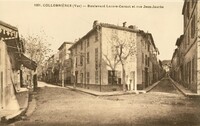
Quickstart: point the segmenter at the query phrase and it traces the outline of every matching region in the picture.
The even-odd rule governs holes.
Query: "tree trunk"
[[[37,68],[34,72],[33,77],[33,91],[36,91],[38,86],[37,77]],[[31,71],[31,75],[32,77],[32,73]]]
[[[124,65],[122,62],[122,81],[123,87],[123,91],[125,91],[127,90],[126,87],[125,75],[126,77]]]

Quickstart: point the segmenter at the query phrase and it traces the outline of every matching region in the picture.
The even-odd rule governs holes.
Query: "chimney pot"
[[[126,27],[126,23],[128,22],[123,22],[123,27]]]
[[[134,27],[135,26],[132,25],[128,26],[128,28],[133,29]]]
[[[93,23],[93,28],[98,24],[98,20],[95,20]]]

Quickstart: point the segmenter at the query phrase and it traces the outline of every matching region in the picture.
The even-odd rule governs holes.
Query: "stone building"
[[[58,52],[54,54],[50,57],[44,62],[44,65],[41,65],[39,70],[38,71],[39,77],[41,81],[44,81],[48,83],[57,84],[59,83],[59,73],[60,69],[59,56],[59,52]]]
[[[169,75],[169,73],[171,66],[171,60],[163,60],[162,62],[162,66],[165,71],[166,75]]]
[[[120,45],[124,49],[122,49],[124,54],[132,53],[131,55],[127,56],[124,66],[125,70],[125,80],[127,85],[127,89],[130,90],[144,89],[150,85],[154,82],[158,80],[158,72],[160,67],[158,62],[157,55],[159,54],[158,50],[155,45],[152,35],[150,33],[146,33],[141,30],[139,30],[134,26],[130,26],[126,27],[124,22],[123,26],[119,26],[111,24],[102,23],[98,23],[98,21],[94,21],[92,29],[85,35],[74,44],[72,46],[70,49],[72,58],[73,68],[72,72],[73,72],[77,86],[80,86],[92,89],[103,91],[122,90],[122,65],[117,61],[116,54],[119,50]]]
[[[67,83],[65,84],[69,83],[67,84],[71,83],[71,66],[70,51],[68,50],[72,45],[74,43],[70,42],[63,42],[63,44],[58,48],[59,52],[59,61],[60,65],[59,76],[59,82],[65,81],[62,83]]]
[[[24,92],[25,91],[27,91],[27,89],[23,87],[29,83],[25,77],[24,79],[24,77],[26,70],[24,69],[35,70],[37,66],[37,64],[24,55],[24,45],[22,41],[20,41],[17,28],[8,24],[4,22],[0,21],[0,110],[11,110],[9,109],[19,110],[21,106],[20,107],[20,102],[19,102],[22,97],[25,97]]]
[[[184,20],[184,29],[183,34],[177,41],[176,45],[177,45],[178,65],[178,69],[179,69],[175,74],[179,75],[173,79],[180,82],[180,84],[181,84],[195,93],[200,94],[200,2],[199,0],[195,0],[189,1],[191,0],[185,0],[184,3],[182,12]]]

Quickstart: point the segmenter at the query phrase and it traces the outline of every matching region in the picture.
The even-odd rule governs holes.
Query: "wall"
[[[150,57],[148,49],[148,45],[150,45],[149,41],[148,43],[149,40],[144,37],[144,35],[138,33],[137,36],[137,53],[138,51],[137,56],[137,77],[138,83],[137,81],[138,87],[138,89],[142,89],[145,88],[145,82],[147,86],[148,85],[149,85],[150,78],[149,74],[151,69],[150,68],[150,63],[149,66],[145,63],[145,57],[146,55],[148,59],[149,55]],[[146,82],[145,77],[146,77],[145,74],[145,68],[149,69],[148,70],[148,74],[147,79],[148,77],[148,82]],[[143,56],[143,60],[142,58]]]
[[[12,68],[11,64],[11,60],[15,62],[13,55],[8,55],[5,42],[1,41],[0,40],[1,58],[1,74],[2,74],[0,79],[1,81],[1,108],[6,109],[19,109],[19,106],[16,99],[14,91],[13,85],[17,84],[17,85],[19,84],[18,71],[14,71]],[[15,77],[18,76],[17,78]],[[12,63],[13,65],[13,62]]]
[[[200,94],[200,1],[198,1],[197,8],[197,16],[198,14],[197,19],[197,23],[196,21],[197,27],[197,37],[198,35],[197,40],[197,93]]]
[[[111,51],[113,50],[113,44],[116,44],[115,40],[112,39],[114,34],[114,37],[117,33],[118,38],[123,41],[127,43],[129,43],[130,42],[135,44],[135,49],[136,47],[136,33],[122,30],[111,28],[103,27],[102,30],[102,67],[102,79],[103,85],[109,84],[108,83],[108,70],[111,70],[111,67],[107,65],[109,61],[113,63],[111,64],[114,64],[114,59],[113,54],[114,56],[115,51]],[[134,88],[134,84],[138,83],[137,82],[137,78],[136,63],[136,55],[132,55],[134,56],[129,56],[125,64],[126,80],[126,84],[130,85],[128,86],[129,90],[133,90]],[[122,70],[121,63],[119,63],[116,67],[116,69],[114,70],[121,71],[121,79],[122,77]],[[106,55],[107,57],[107,58],[105,57]],[[106,59],[108,58],[109,60]]]
[[[98,61],[100,61],[100,39],[97,41],[95,40],[96,32],[94,32],[92,33],[83,39],[79,40],[78,44],[76,44],[72,50],[73,54],[72,57],[74,57],[73,60],[73,67],[75,66],[75,71],[79,72],[78,73],[77,78],[77,83],[95,84],[99,84],[99,80],[98,83],[95,83],[95,49],[98,48]],[[89,83],[87,83],[87,72],[89,72]],[[87,54],[89,51],[89,63],[87,63]],[[83,58],[82,64],[81,66],[80,59],[81,55]],[[89,41],[89,46],[87,46],[87,42]],[[100,76],[100,69],[98,75]],[[82,72],[83,77],[82,79],[81,74]],[[81,46],[81,42],[82,44],[82,49]],[[74,64],[77,64],[77,66],[75,65]],[[72,73],[74,72],[73,70]]]
[[[196,92],[197,92],[197,83],[198,77],[197,79],[198,69],[197,62],[196,62],[198,58],[199,52],[198,53],[199,48],[197,43],[198,39],[197,36],[198,32],[197,31],[197,27],[196,26],[195,28],[196,31],[193,38],[192,37],[192,33],[191,35],[192,29],[192,20],[195,15],[195,27],[198,23],[197,20],[199,16],[198,15],[198,4],[195,9],[193,5],[193,9],[191,5],[190,4],[190,12],[189,19],[184,19],[187,20],[187,25],[185,25],[185,30],[186,30],[184,35],[185,49],[184,65],[185,77],[186,78],[184,82],[185,87],[189,88],[191,91]],[[189,66],[191,70],[190,74],[189,72],[187,66],[190,61],[191,63],[191,65]],[[194,73],[192,73],[192,70],[194,69]],[[187,16],[186,14],[185,12],[185,16]],[[193,14],[192,12],[193,10]],[[194,65],[194,68],[193,67]],[[195,79],[192,79],[193,78]]]

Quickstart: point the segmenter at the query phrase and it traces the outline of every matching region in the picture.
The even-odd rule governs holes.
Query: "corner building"
[[[116,52],[115,48],[116,42],[112,39],[117,36],[118,39],[127,43],[132,43],[134,46],[134,54],[129,56],[128,57],[125,63],[125,72],[126,74],[125,79],[127,86],[127,90],[141,90],[147,87],[160,79],[161,76],[159,74],[160,70],[159,63],[157,57],[159,53],[155,45],[152,35],[141,30],[139,30],[134,26],[130,26],[126,27],[124,22],[123,26],[119,26],[111,24],[104,23],[100,23],[94,20],[93,27],[86,35],[81,38],[74,44],[70,48],[72,59],[72,64],[73,68],[72,73],[74,73],[75,79],[77,86],[86,87],[84,88],[106,91],[122,90],[122,68],[120,63],[116,64],[115,69],[113,69],[115,62],[114,58]]]

